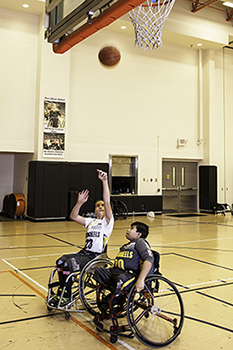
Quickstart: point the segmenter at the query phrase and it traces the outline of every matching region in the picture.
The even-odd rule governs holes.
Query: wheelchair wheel
[[[95,316],[99,311],[99,310],[96,299],[96,293],[97,283],[93,278],[94,273],[96,269],[100,267],[104,267],[106,268],[112,266],[113,264],[114,263],[107,259],[99,259],[91,261],[83,268],[83,269],[80,275],[79,282],[79,295],[84,308],[92,315]]]
[[[113,203],[113,214],[116,221],[119,217],[120,218],[126,219],[128,215],[128,209],[126,205],[123,201],[119,200],[115,200]]]
[[[147,346],[156,347],[160,347],[168,345],[176,339],[180,333],[183,325],[184,317],[184,308],[181,296],[174,284],[162,276],[158,275],[151,275],[146,278],[144,290],[139,293],[134,290],[134,286],[130,291],[127,304],[127,316],[130,327],[135,335],[141,342]]]

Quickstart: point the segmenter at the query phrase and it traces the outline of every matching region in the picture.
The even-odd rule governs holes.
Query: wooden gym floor
[[[48,279],[56,259],[63,254],[77,251],[79,247],[83,246],[85,231],[77,224],[71,221],[57,222],[45,222],[37,223],[26,220],[0,221],[0,349],[22,349],[27,350],[52,349],[65,349],[72,350],[87,348],[113,350],[140,350],[146,347],[136,339],[119,338],[118,343],[110,344],[108,333],[98,333],[91,321],[92,317],[86,312],[82,314],[73,314],[69,321],[65,320],[64,314],[55,312],[49,313],[44,302],[46,296]],[[219,349],[230,350],[233,346],[233,218],[230,214],[223,215],[205,215],[190,217],[176,217],[163,214],[154,218],[140,217],[133,218],[149,224],[150,232],[148,239],[152,247],[161,254],[161,271],[163,275],[172,281],[184,287],[179,287],[185,306],[185,320],[183,329],[179,337],[166,348],[174,350],[191,350],[195,349],[215,350]],[[117,220],[108,245],[108,255],[112,258],[117,254],[118,248],[126,241],[125,232],[132,221],[132,217],[125,220]]]

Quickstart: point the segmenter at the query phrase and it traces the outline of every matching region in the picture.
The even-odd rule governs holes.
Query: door
[[[163,212],[175,212],[179,213],[188,212],[197,212],[197,162],[174,162],[164,161],[162,169],[162,185],[163,207]]]

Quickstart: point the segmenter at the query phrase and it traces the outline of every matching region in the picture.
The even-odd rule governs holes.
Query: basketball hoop
[[[135,47],[137,44],[139,48],[143,48],[145,50],[148,48],[153,49],[157,49],[162,46],[162,42],[161,37],[164,23],[168,16],[176,0],[147,0],[146,3],[141,4],[136,8],[132,10],[128,13],[131,21],[133,25],[135,34]]]

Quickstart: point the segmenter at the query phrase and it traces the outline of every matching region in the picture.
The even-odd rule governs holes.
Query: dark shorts
[[[60,268],[65,271],[74,272],[81,271],[86,264],[100,254],[96,253],[95,253],[84,251],[86,250],[82,250],[76,253],[64,255],[57,260],[56,263],[57,267]]]
[[[115,267],[111,268],[98,268],[95,272],[93,278],[100,284],[106,287],[110,287],[115,294],[120,294],[122,290],[127,291],[130,289],[135,282],[137,277],[137,274],[132,272],[120,270],[119,268]]]

